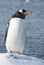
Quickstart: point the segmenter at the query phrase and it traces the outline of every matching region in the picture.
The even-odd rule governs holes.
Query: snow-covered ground
[[[9,53],[1,53],[0,56],[0,65],[44,65],[44,60],[38,59],[34,57],[24,55],[12,53],[11,54]]]

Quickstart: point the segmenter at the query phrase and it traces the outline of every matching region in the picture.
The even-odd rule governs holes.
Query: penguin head
[[[17,17],[18,18],[25,19],[25,16],[33,13],[29,11],[24,10],[26,9],[20,9],[22,10],[17,10],[16,13],[11,17],[13,18]]]

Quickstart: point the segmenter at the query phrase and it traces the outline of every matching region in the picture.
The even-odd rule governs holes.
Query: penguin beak
[[[28,15],[33,13],[31,12],[27,12],[27,11],[23,14]]]

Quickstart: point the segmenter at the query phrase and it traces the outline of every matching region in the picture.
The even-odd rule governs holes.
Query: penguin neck
[[[10,22],[14,22],[19,23],[21,22],[21,18],[11,18]]]
[[[16,17],[11,19],[16,19],[16,21],[19,20],[21,20],[21,18],[18,18]]]
[[[18,18],[25,19],[25,15],[20,13],[20,15],[16,13],[16,14],[13,15],[12,18],[16,18],[17,17]]]
[[[9,22],[11,23],[14,22],[12,23],[17,23],[18,25],[24,22],[25,19],[17,18],[11,18]]]

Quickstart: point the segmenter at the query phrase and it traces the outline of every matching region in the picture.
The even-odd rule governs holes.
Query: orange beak
[[[27,15],[32,14],[32,12],[26,12],[23,14]]]

